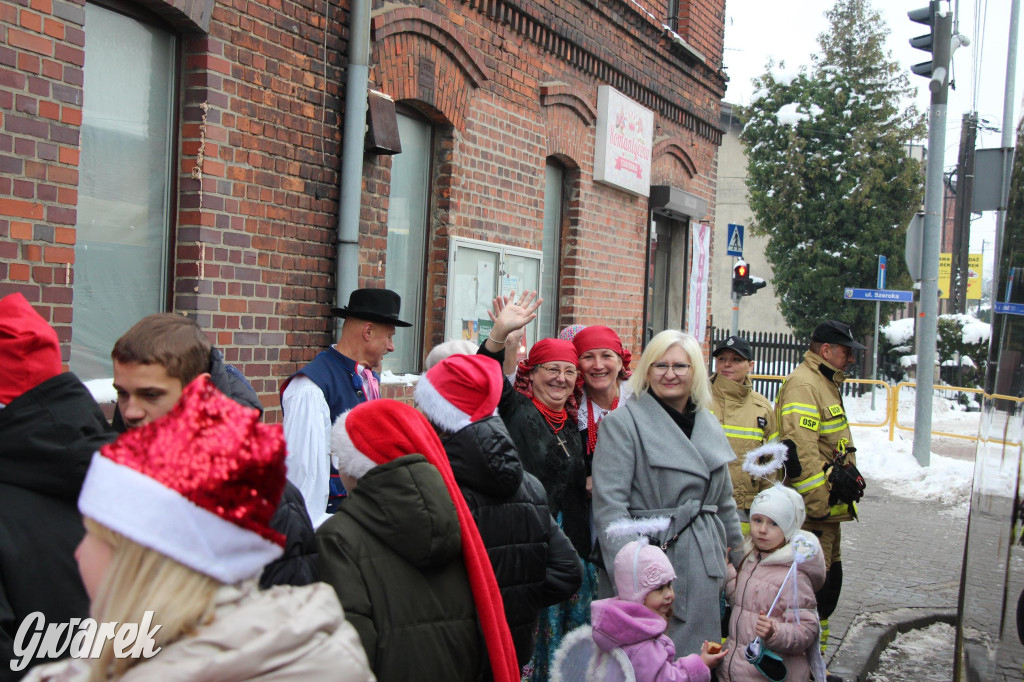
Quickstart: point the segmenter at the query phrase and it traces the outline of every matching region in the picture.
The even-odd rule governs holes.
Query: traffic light
[[[735,296],[743,296],[750,282],[749,273],[749,266],[742,260],[736,263],[733,268],[732,291]]]
[[[952,34],[952,17],[950,13],[941,11],[939,0],[930,0],[928,7],[908,11],[908,16],[911,20],[929,26],[930,33],[911,38],[909,42],[912,47],[931,53],[932,60],[916,64],[911,67],[913,73],[930,79],[929,88],[933,93],[940,94],[948,83],[948,70],[950,57]]]
[[[749,265],[742,260],[735,263],[733,271],[732,290],[734,295],[739,297],[752,295],[768,284],[761,278],[755,278],[750,275]]]

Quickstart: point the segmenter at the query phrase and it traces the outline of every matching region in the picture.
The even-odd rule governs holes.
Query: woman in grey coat
[[[609,535],[608,524],[621,519],[661,516],[672,518],[664,537],[651,539],[665,550],[676,572],[674,612],[667,631],[680,655],[699,652],[703,642],[721,640],[720,593],[726,574],[726,550],[731,547],[733,563],[741,558],[743,541],[727,465],[735,456],[717,419],[706,408],[711,398],[701,349],[693,337],[673,329],[656,334],[645,350],[631,380],[634,396],[602,421],[593,462],[593,506],[602,554],[607,564],[631,537]],[[600,581],[602,596],[612,596],[612,582],[603,574]]]

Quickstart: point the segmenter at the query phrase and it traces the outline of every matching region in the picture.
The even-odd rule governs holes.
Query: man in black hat
[[[396,327],[412,326],[398,318],[401,300],[399,294],[386,289],[367,288],[352,291],[347,307],[333,309],[331,314],[345,319],[338,341],[285,381],[281,387],[281,402],[284,415],[283,427],[288,449],[287,463],[289,480],[302,491],[314,527],[318,526],[335,511],[338,500],[346,494],[330,459],[330,433],[333,422],[342,413],[365,401],[380,398],[379,377],[373,368],[379,367],[385,354],[395,350],[392,340]]]
[[[775,474],[770,480],[754,477],[743,469],[746,454],[777,437],[776,420],[773,408],[769,400],[755,390],[748,376],[754,367],[753,351],[749,342],[742,337],[733,335],[719,342],[712,354],[715,359],[715,373],[710,376],[712,400],[711,410],[721,425],[737,458],[728,464],[733,486],[733,492],[744,535],[749,535],[749,510],[754,497],[762,490],[771,487]]]
[[[776,412],[780,437],[790,448],[785,464],[786,482],[803,496],[806,509],[806,521],[803,528],[814,533],[820,540],[827,568],[826,583],[816,595],[822,632],[821,639],[823,653],[829,632],[828,619],[837,604],[842,584],[842,568],[840,548],[840,523],[856,519],[858,494],[850,494],[849,479],[860,480],[860,491],[864,483],[856,471],[855,449],[840,390],[847,369],[854,363],[854,351],[866,349],[854,337],[849,326],[837,320],[828,320],[818,325],[814,330],[802,363],[789,375],[776,398]]]

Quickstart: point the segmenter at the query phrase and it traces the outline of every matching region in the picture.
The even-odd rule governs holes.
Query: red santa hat
[[[32,307],[21,293],[14,293],[0,299],[0,405],[8,404],[21,395],[47,380],[62,373],[61,355],[57,333]]]
[[[258,411],[236,403],[219,391],[205,373],[187,385],[175,407],[166,416],[126,433],[94,454],[77,503],[82,514],[105,526],[196,571],[228,584],[258,575],[266,564],[282,555],[285,538],[269,526],[285,486],[285,445],[281,425],[260,424]]]
[[[439,362],[424,374],[417,383],[414,394],[417,405],[431,423],[450,433],[455,433],[470,424],[495,414],[501,396],[504,379],[500,365],[491,358],[479,355],[452,355]]]
[[[424,416],[410,405],[387,399],[366,402],[339,416],[332,429],[332,457],[338,470],[359,479],[376,466],[410,454],[421,454],[439,471],[454,505],[460,522],[462,552],[492,668],[494,680],[498,682],[517,682],[520,678],[514,646],[505,616],[502,599],[489,558],[475,522],[454,478],[447,456],[437,436]]]

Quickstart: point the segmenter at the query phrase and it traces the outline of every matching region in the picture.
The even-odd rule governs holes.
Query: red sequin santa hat
[[[460,522],[462,552],[492,668],[494,680],[498,682],[517,682],[520,678],[514,646],[505,616],[502,599],[489,558],[475,522],[454,478],[447,456],[437,436],[424,416],[411,406],[392,400],[375,400],[361,404],[338,417],[332,429],[332,458],[338,471],[359,479],[374,467],[411,454],[421,454],[439,471],[454,505]]]
[[[479,355],[453,355],[444,359],[425,373],[418,381],[414,393],[416,404],[433,424],[450,433],[455,433],[470,424],[495,414],[500,398],[505,378],[502,374],[500,365],[491,358]]]
[[[0,405],[7,405],[21,395],[49,379],[62,373],[61,355],[57,333],[32,307],[21,293],[14,293],[0,299]]]
[[[258,411],[236,403],[219,391],[205,373],[186,386],[177,404],[167,415],[142,427],[128,431],[93,455],[78,502],[81,514],[196,571],[228,584],[258,575],[266,564],[282,555],[285,537],[268,526],[285,486],[285,445],[281,425],[260,424]]]

